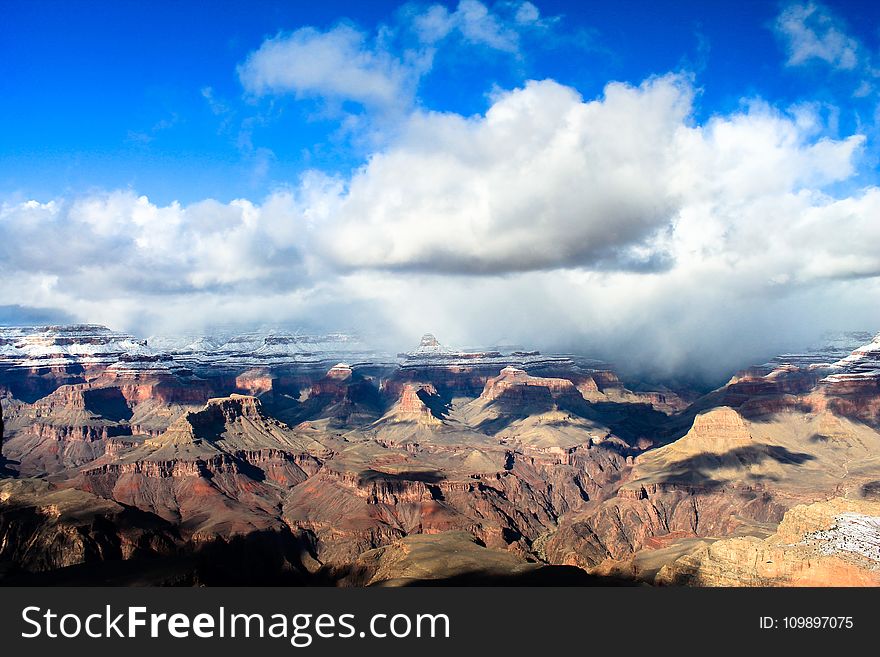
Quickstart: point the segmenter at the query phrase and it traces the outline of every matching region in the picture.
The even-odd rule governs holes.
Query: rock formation
[[[880,393],[875,342],[826,363],[816,354],[748,369],[707,395],[626,385],[604,364],[586,359],[521,350],[453,350],[428,333],[415,350],[396,357],[371,350],[356,338],[339,334],[308,336],[279,332],[140,340],[96,326],[0,329],[3,451],[16,465],[0,486],[0,575],[58,571],[107,561],[141,563],[141,556],[184,564],[181,582],[253,581],[240,556],[250,548],[268,556],[259,577],[354,585],[532,577],[548,568],[579,578],[611,574],[651,582],[705,585],[875,582],[876,497],[880,497]]]
[[[663,567],[656,577],[657,583],[698,586],[880,586],[880,503],[861,500],[834,498],[827,501],[795,506],[786,513],[775,534],[767,538],[744,537],[718,540]]]
[[[483,547],[469,532],[451,531],[436,534],[424,534],[408,536],[385,546],[364,552],[354,562],[344,584],[352,585],[404,586],[432,580],[459,580],[465,583],[471,579],[512,578],[533,573],[542,567],[540,563],[530,562],[509,551]]]
[[[170,556],[176,551],[177,541],[173,527],[159,519],[79,490],[57,488],[46,482],[28,479],[4,479],[0,483],[0,563],[11,563],[17,568],[32,572],[53,570],[72,565],[147,557]]]

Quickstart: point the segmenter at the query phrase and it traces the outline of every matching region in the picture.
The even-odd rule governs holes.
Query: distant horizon
[[[706,392],[722,384],[732,375],[750,368],[767,366],[773,362],[784,363],[786,357],[809,355],[831,347],[834,342],[847,341],[847,346],[838,348],[837,358],[845,357],[854,349],[869,344],[880,336],[880,331],[865,330],[829,332],[809,344],[793,345],[791,349],[772,354],[762,361],[743,362],[727,371],[714,375],[698,372],[688,376],[652,371],[648,368],[640,369],[625,362],[621,364],[600,355],[594,350],[556,348],[550,345],[513,343],[504,339],[481,343],[448,343],[430,331],[420,333],[406,344],[384,340],[377,336],[347,329],[310,330],[302,327],[278,325],[246,326],[231,324],[211,327],[200,331],[158,334],[138,334],[95,323],[61,323],[12,325],[0,323],[0,329],[32,330],[63,329],[101,329],[123,338],[130,338],[140,341],[157,354],[168,353],[168,345],[156,345],[156,340],[188,340],[206,338],[217,338],[222,346],[237,338],[253,336],[257,339],[277,334],[306,338],[316,338],[338,336],[352,338],[370,353],[393,359],[418,352],[419,341],[431,336],[453,355],[496,351],[507,356],[520,351],[525,353],[536,352],[548,357],[570,357],[610,368],[632,383],[657,384],[679,382]],[[346,351],[328,355],[328,362],[335,355],[344,356]]]

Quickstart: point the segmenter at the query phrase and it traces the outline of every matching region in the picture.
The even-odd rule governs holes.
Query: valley
[[[430,333],[411,351],[388,355],[345,333],[312,336],[280,331],[141,339],[94,325],[0,328],[0,395],[3,437],[0,488],[0,584],[26,583],[388,585],[518,583],[691,585],[695,586],[874,585],[880,580],[880,340],[858,334],[808,353],[786,355],[736,374],[724,385],[708,393],[626,383],[605,363],[575,355],[545,354],[523,348],[449,349]]]

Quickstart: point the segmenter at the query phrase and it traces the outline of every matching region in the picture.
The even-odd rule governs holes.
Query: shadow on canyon
[[[422,389],[417,391],[416,395],[429,410],[433,416],[439,419],[444,420],[448,419],[449,414],[452,403],[452,399],[447,395],[431,394],[427,391]]]
[[[862,485],[860,492],[862,497],[866,499],[880,501],[880,481],[872,481]]]
[[[115,422],[128,422],[134,415],[131,407],[120,389],[112,387],[88,390],[83,393],[83,397],[86,409],[103,418]]]
[[[61,385],[79,384],[86,383],[85,372],[85,367],[79,364],[71,364],[66,367],[66,374],[60,382],[54,375],[37,375],[29,376],[22,380],[10,381],[7,385],[9,393],[13,398],[25,403],[32,404],[52,393]]]
[[[647,403],[595,402],[573,399],[554,399],[547,390],[546,394],[533,394],[525,403],[516,399],[507,399],[503,396],[487,405],[486,409],[496,409],[499,416],[483,420],[473,428],[477,431],[488,434],[495,434],[528,417],[558,410],[607,427],[609,431],[631,445],[637,444],[640,439],[648,439],[653,443],[665,444],[685,434],[691,425],[684,426],[684,421],[677,416],[668,416]],[[546,387],[537,389],[546,391]]]
[[[16,478],[20,475],[18,468],[21,465],[19,461],[8,459],[0,454],[0,478],[5,478],[9,477]]]
[[[721,454],[702,453],[670,463],[666,469],[667,473],[656,482],[662,485],[667,484],[693,486],[705,491],[722,488],[728,483],[714,478],[713,473],[726,468],[746,468],[771,461],[780,464],[800,465],[817,458],[813,455],[801,452],[795,452],[781,446],[769,445],[761,445],[735,448]],[[748,480],[755,483],[771,482],[776,480],[774,476],[751,473]]]
[[[441,472],[435,470],[421,471],[412,471],[396,473],[391,473],[369,469],[362,472],[358,479],[359,484],[363,484],[375,482],[419,482],[429,484],[435,484],[444,481],[447,477]]]
[[[549,587],[644,586],[645,584],[634,580],[615,577],[592,575],[575,566],[546,565],[529,572],[514,574],[504,574],[476,571],[444,579],[434,579],[412,580],[401,585],[409,587],[481,587],[485,586],[498,587]]]
[[[640,438],[648,438],[654,443],[664,444],[674,439],[664,440],[665,436],[675,431],[675,416],[668,416],[664,413],[655,409],[649,404],[638,404],[615,402],[589,402],[590,414],[584,417],[601,422],[609,428],[613,434],[621,438],[630,445],[635,445]]]
[[[278,531],[267,530],[254,532],[226,540],[218,538],[204,544],[180,543],[162,546],[160,554],[146,549],[125,560],[120,553],[110,550],[103,554],[89,553],[84,563],[55,569],[35,572],[18,567],[7,558],[0,562],[0,586],[331,586],[336,584],[335,578],[322,570],[311,572],[304,566],[304,562],[315,563],[311,556],[311,542],[308,537],[298,536],[287,530]],[[105,541],[112,542],[112,534]]]
[[[228,540],[218,539],[193,551],[180,550],[177,554],[145,556],[125,560],[95,561],[42,572],[28,572],[0,560],[0,586],[155,586],[180,587],[207,586],[364,587],[373,575],[367,569],[353,565],[330,568],[322,566],[308,569],[303,565],[311,556],[310,538],[283,531],[257,531]],[[439,587],[530,586],[584,587],[589,586],[636,586],[645,584],[623,578],[591,575],[576,566],[544,565],[526,572],[506,574],[480,570],[469,571],[449,578],[398,580],[376,583],[371,586]]]

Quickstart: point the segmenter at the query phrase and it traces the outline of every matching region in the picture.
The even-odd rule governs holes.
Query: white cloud
[[[231,108],[224,102],[217,98],[214,89],[210,86],[201,88],[200,93],[207,103],[212,113],[217,116],[224,116],[230,114]]]
[[[689,109],[689,87],[676,77],[650,81],[637,90],[620,84],[610,85],[603,100],[585,103],[573,89],[549,81],[529,83],[525,88],[500,96],[484,117],[466,118],[451,114],[415,114],[397,145],[377,154],[353,177],[323,247],[342,266],[433,270],[451,272],[504,272],[607,262],[611,266],[648,266],[655,252],[637,254],[630,247],[641,245],[655,230],[668,225],[674,203],[663,175],[672,168],[672,142]]]
[[[816,121],[805,118],[806,108],[788,116],[756,102],[739,114],[711,119],[705,126],[692,126],[691,103],[694,92],[686,77],[665,76],[634,87],[617,83],[608,85],[601,99],[586,102],[573,90],[551,81],[531,82],[523,88],[500,95],[485,116],[466,118],[454,114],[416,114],[395,145],[373,156],[336,200],[338,208],[317,243],[320,250],[341,267],[456,273],[496,274],[566,267],[650,270],[666,268],[684,255],[680,248],[706,234],[725,236],[715,246],[726,253],[749,211],[849,177],[862,136],[839,140],[818,137]],[[755,221],[765,227],[773,218]]]
[[[449,11],[445,6],[436,4],[413,16],[412,20],[414,27],[425,43],[434,44],[454,33],[459,35],[466,43],[483,46],[500,51],[515,53],[519,50],[521,29],[540,24],[540,13],[534,5],[528,2],[506,4],[503,8],[512,11],[510,17],[494,11],[478,0],[461,0],[454,11]]]
[[[697,123],[691,109],[695,92],[689,79],[671,74],[633,86],[612,82],[598,99],[585,100],[573,89],[547,80],[498,94],[484,116],[416,112],[402,123],[396,137],[348,180],[311,172],[292,191],[278,192],[259,203],[245,200],[160,206],[125,190],[42,203],[0,205],[0,296],[4,304],[58,308],[83,320],[98,321],[145,332],[158,325],[177,328],[235,320],[350,326],[399,338],[398,348],[431,329],[450,342],[478,344],[505,337],[528,344],[597,349],[603,356],[662,369],[704,368],[718,374],[825,329],[880,326],[880,187],[870,186],[842,195],[840,183],[851,186],[864,137],[831,138],[817,110],[802,105],[785,111],[754,100],[736,112]]]
[[[221,293],[233,287],[240,292],[254,287],[290,289],[307,285],[302,268],[303,213],[290,193],[277,193],[258,206],[243,199],[224,204],[209,199],[184,207],[177,203],[160,207],[126,190],[42,204],[31,202],[0,206],[0,273],[4,276],[33,276],[50,282],[49,288],[58,288],[71,297],[97,301],[132,296],[159,297],[169,294]],[[16,292],[6,290],[5,299],[14,294],[27,303],[28,288]]]
[[[371,44],[366,34],[352,26],[343,24],[325,32],[308,27],[268,39],[239,66],[239,77],[246,90],[255,95],[271,93],[294,93],[301,97],[321,97],[353,101],[372,107],[389,107],[407,103],[413,96],[417,72],[384,49]]]
[[[453,12],[442,5],[407,5],[400,11],[398,25],[378,27],[375,36],[349,24],[341,24],[326,31],[306,27],[265,40],[238,68],[239,79],[247,92],[256,96],[291,93],[300,98],[314,97],[338,101],[352,101],[375,110],[407,110],[413,102],[419,81],[431,68],[436,50],[444,40],[456,37],[466,45],[483,47],[515,55],[519,52],[521,34],[530,30],[545,30],[553,20],[542,18],[538,9],[529,2],[502,2],[491,8],[478,0],[461,0]],[[214,110],[216,103],[208,87],[202,92]],[[415,35],[415,43],[406,42],[411,33]]]
[[[840,22],[824,7],[812,2],[802,4],[794,3],[785,8],[777,18],[775,26],[777,32],[784,41],[788,52],[788,65],[793,66],[803,65],[813,60],[820,60],[837,69],[852,70],[860,64],[860,45],[856,39],[848,35]]]
[[[515,20],[518,24],[525,25],[532,25],[539,24],[541,20],[540,10],[535,5],[530,2],[521,2],[516,8],[514,15]]]

